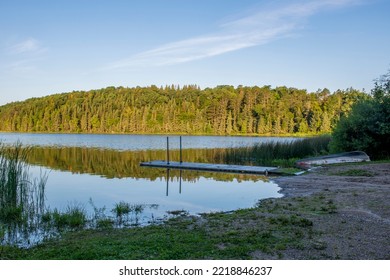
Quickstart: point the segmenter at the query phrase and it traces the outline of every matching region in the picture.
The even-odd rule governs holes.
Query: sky
[[[61,0],[0,0],[0,105],[29,98],[79,90],[97,89],[112,86],[130,87],[156,85],[198,85],[202,88],[224,85],[262,86],[267,85],[293,87],[313,92],[326,87],[331,91],[353,88],[370,92],[375,80],[390,70],[390,0],[267,0]]]

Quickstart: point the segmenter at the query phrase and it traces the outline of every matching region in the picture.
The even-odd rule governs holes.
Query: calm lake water
[[[57,134],[21,133],[0,133],[0,141],[7,144],[12,144],[19,140],[25,145],[41,146],[72,147],[83,147],[107,149],[122,150],[147,150],[166,149],[166,135],[118,135],[96,134]],[[250,146],[258,143],[270,141],[290,141],[295,138],[277,137],[250,137],[228,136],[182,136],[182,143],[183,149],[224,148]],[[175,149],[179,149],[179,136],[169,136],[170,142],[170,148]]]
[[[165,159],[166,136],[152,135],[99,135],[77,134],[34,134],[0,133],[0,142],[10,144],[20,141],[24,145],[33,146],[28,161],[32,175],[37,176],[42,172],[47,172],[48,178],[45,193],[45,208],[65,210],[67,206],[76,204],[81,205],[91,214],[93,209],[89,201],[99,208],[106,207],[108,214],[115,204],[122,201],[127,203],[144,205],[144,210],[138,218],[145,223],[167,217],[169,211],[183,210],[193,214],[235,210],[241,208],[253,207],[259,200],[272,197],[280,197],[278,186],[264,177],[240,174],[169,170],[156,168],[140,167],[138,163],[145,161]],[[267,141],[291,141],[292,138],[183,136],[183,157],[185,161],[202,162],[216,162],[225,148],[248,146]],[[179,136],[170,136],[170,147],[174,149],[179,147]],[[172,151],[171,160],[178,158],[178,151]]]

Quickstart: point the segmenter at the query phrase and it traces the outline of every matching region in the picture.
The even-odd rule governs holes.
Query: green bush
[[[386,159],[390,158],[390,71],[375,82],[375,87],[372,91],[372,97],[367,100],[359,102],[353,106],[349,115],[341,119],[334,131],[332,140],[330,146],[332,152],[344,152],[358,150],[364,151],[373,159]]]

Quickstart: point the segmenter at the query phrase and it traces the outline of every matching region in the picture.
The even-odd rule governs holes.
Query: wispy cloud
[[[223,24],[218,29],[216,33],[174,42],[163,45],[151,50],[139,53],[125,59],[114,62],[107,67],[109,69],[132,68],[169,65],[178,64],[215,56],[234,51],[250,47],[266,44],[270,42],[281,38],[290,36],[299,30],[304,24],[305,20],[318,13],[325,10],[341,8],[357,4],[363,0],[307,0],[305,1],[289,1],[277,7],[269,7],[256,10],[250,14]]]
[[[5,47],[4,52],[0,54],[4,60],[0,67],[0,71],[10,74],[22,76],[27,75],[34,74],[39,72],[39,64],[45,57],[45,53],[47,52],[48,48],[43,45],[39,40],[33,38],[29,38],[24,40],[12,43]]]
[[[29,38],[14,44],[8,47],[8,52],[11,54],[17,54],[15,55],[24,54],[37,54],[45,52],[47,49],[41,43],[41,42],[36,39],[32,38]]]

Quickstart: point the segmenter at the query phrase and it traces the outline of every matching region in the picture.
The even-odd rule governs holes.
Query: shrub
[[[330,145],[332,152],[339,152],[359,150],[366,152],[372,159],[386,159],[390,157],[390,71],[375,82],[375,87],[372,91],[372,99],[361,101],[354,105],[349,115],[340,120],[333,133],[333,138]]]

